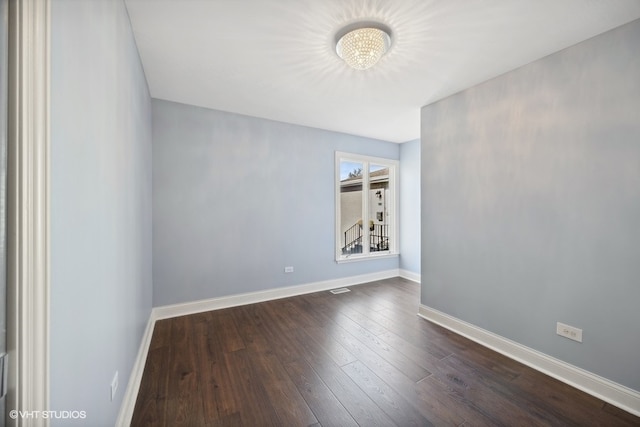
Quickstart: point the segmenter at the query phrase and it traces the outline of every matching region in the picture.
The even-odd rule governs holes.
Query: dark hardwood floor
[[[595,398],[418,317],[419,285],[400,278],[351,287],[351,292],[335,295],[323,292],[158,321],[155,328],[133,416],[132,426],[404,426],[421,425],[488,426],[640,426],[640,419]]]

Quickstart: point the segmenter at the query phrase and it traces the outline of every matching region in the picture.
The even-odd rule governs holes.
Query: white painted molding
[[[418,315],[428,320],[506,356],[598,398],[635,415],[640,417],[640,392],[629,388],[550,356],[488,331],[427,306],[420,305]]]
[[[50,265],[49,242],[49,54],[50,0],[26,1],[9,1],[9,57],[8,176],[7,197],[8,201],[7,266],[7,345],[10,363],[6,410],[31,411],[49,410],[49,269]],[[49,426],[49,419],[40,417],[13,420],[7,417],[8,426]]]
[[[278,299],[336,288],[355,285],[399,276],[399,270],[393,269],[380,272],[323,281],[288,287],[276,288],[262,291],[238,294],[223,297],[178,304],[155,307],[153,310],[156,319],[162,319],[197,313]]]
[[[421,283],[421,275],[404,269],[400,269],[399,272],[400,277],[413,281],[417,283]]]
[[[123,398],[117,420],[115,425],[121,427],[130,426],[139,390],[154,329],[156,319],[152,310],[145,330],[142,339],[127,385]]]

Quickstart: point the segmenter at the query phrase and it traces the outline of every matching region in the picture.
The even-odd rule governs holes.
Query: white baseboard
[[[421,283],[421,276],[419,273],[415,273],[407,270],[401,269],[399,271],[399,276],[408,280],[409,280],[413,281],[417,283]]]
[[[430,321],[468,338],[480,344],[587,393],[635,415],[640,417],[640,392],[629,388],[550,356],[493,333],[427,306],[420,305],[418,315]]]
[[[162,306],[153,308],[156,319],[163,319],[231,307],[267,301],[337,288],[346,286],[350,286],[399,276],[399,270],[394,269],[374,273],[335,279],[294,286],[270,289],[269,290],[239,294],[185,303]]]
[[[152,310],[144,332],[138,352],[129,378],[116,423],[116,427],[126,427],[130,426],[143,373],[152,337],[156,319]]]

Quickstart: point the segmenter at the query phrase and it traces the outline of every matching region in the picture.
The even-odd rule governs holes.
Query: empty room
[[[7,159],[1,182],[6,223],[0,231],[6,267],[6,339],[0,417],[15,426],[398,426],[419,425],[640,426],[640,2],[633,0],[487,0],[483,1],[407,0],[2,0],[2,154]]]

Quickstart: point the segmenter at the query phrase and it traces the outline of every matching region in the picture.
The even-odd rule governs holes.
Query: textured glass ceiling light
[[[350,26],[345,28],[337,34],[336,52],[347,64],[353,68],[360,70],[368,69],[377,63],[380,58],[386,53],[391,44],[390,31],[379,24],[360,24],[356,27]]]

